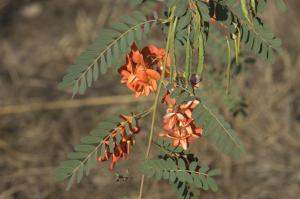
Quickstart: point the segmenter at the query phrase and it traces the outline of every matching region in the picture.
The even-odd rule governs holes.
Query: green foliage
[[[241,33],[242,33],[241,40],[245,45],[246,49],[250,50],[254,53],[258,55],[263,59],[270,61],[272,64],[275,60],[274,54],[274,50],[280,50],[281,42],[281,40],[273,35],[274,34],[270,31],[262,24],[256,19],[255,20],[254,18],[253,23],[256,29],[250,30],[245,26],[242,26]]]
[[[241,155],[244,151],[244,148],[235,131],[234,132],[229,123],[224,120],[223,116],[219,114],[216,108],[207,102],[206,98],[202,95],[201,91],[197,91],[197,96],[201,96],[200,99],[201,99],[200,103],[193,112],[193,117],[197,125],[203,127],[204,131],[204,136],[208,136],[216,145],[221,151],[225,153],[230,155],[236,159],[239,159]]]
[[[154,178],[158,180],[166,180],[172,185],[176,188],[178,194],[178,198],[190,198],[195,195],[195,188],[199,189],[199,188],[205,191],[209,190],[216,191],[218,190],[218,186],[214,179],[214,176],[219,175],[220,171],[217,169],[211,169],[207,166],[199,166],[198,159],[189,154],[184,154],[177,156],[170,156],[168,155],[162,156],[158,159],[152,159],[144,161],[141,166],[141,170],[146,176]]]
[[[202,89],[206,96],[213,100],[214,100],[216,95],[221,96],[216,99],[220,102],[231,112],[234,117],[241,114],[241,115],[245,116],[247,115],[246,111],[247,105],[245,97],[241,94],[240,90],[239,85],[232,83],[228,89],[228,93],[225,88],[224,84],[224,77],[226,74],[226,70],[225,65],[227,61],[226,53],[224,53],[226,50],[226,46],[222,44],[223,38],[222,36],[219,40],[216,36],[214,42],[210,38],[208,41],[208,52],[214,56],[220,57],[223,53],[223,59],[217,60],[216,64],[207,65],[207,69],[203,78],[205,80],[203,83],[204,85]],[[239,56],[239,62],[237,63],[235,62],[235,58],[231,57],[231,60],[229,60],[231,63],[231,78],[234,79],[238,76],[243,75],[246,79],[251,73],[250,69],[256,61],[251,55],[250,57],[248,52],[242,51]],[[209,96],[215,96],[212,98]],[[219,48],[216,47],[219,45]]]
[[[96,128],[89,133],[91,134],[80,139],[81,143],[75,146],[73,152],[69,153],[66,161],[62,161],[56,173],[56,179],[59,181],[68,180],[67,190],[70,189],[74,181],[77,181],[79,184],[84,176],[84,175],[88,176],[91,169],[95,167],[99,156],[104,157],[105,153],[105,150],[110,150],[110,151],[114,149],[114,143],[110,134],[116,127],[119,122],[119,118],[112,118],[106,122],[102,122],[98,124],[97,128]],[[116,143],[120,143],[120,135],[117,135],[116,139],[117,139]],[[109,140],[109,145],[104,144],[103,140]]]
[[[242,0],[239,2],[235,0],[226,0],[225,4],[228,10],[226,14],[227,16],[225,23],[229,27],[229,31],[233,34],[237,31],[234,29],[238,29],[241,33],[241,42],[245,43],[245,48],[251,51],[256,54],[263,59],[271,62],[272,63],[275,61],[274,52],[280,50],[281,44],[281,40],[277,37],[269,30],[258,16],[252,16],[250,20],[249,16],[249,12],[250,6],[248,6],[248,1]]]
[[[182,81],[178,81],[178,87],[177,85],[174,89],[173,87],[170,83],[168,87],[168,89],[170,93],[170,97],[174,99],[176,99],[176,106],[178,106],[186,102],[191,101],[197,99],[192,93],[192,89],[191,87],[187,87],[187,89],[185,85],[187,84],[180,82]]]
[[[265,10],[267,3],[270,2],[275,3],[275,4],[277,8],[280,12],[285,12],[286,10],[286,5],[284,1],[285,0],[271,0],[273,1],[265,0],[251,0],[255,2],[255,7],[254,11],[260,13],[261,13]]]
[[[185,151],[180,147],[175,147],[172,145],[170,140],[162,139],[158,139],[158,140],[155,144],[162,149],[164,149],[164,152],[166,152],[170,154],[181,154]]]
[[[231,112],[234,117],[240,114],[244,116],[248,115],[247,114],[246,112],[247,104],[245,98],[241,94],[238,85],[232,83],[229,89],[229,93],[226,93],[225,89],[224,88],[223,79],[224,73],[222,72],[217,71],[213,70],[215,71],[207,71],[205,78],[206,82],[205,83],[205,87],[204,91],[208,97],[212,95],[217,93],[222,97],[217,99],[219,103],[222,99],[222,102],[226,108]],[[233,64],[233,71],[235,74],[239,72],[239,70],[246,70],[239,67],[245,67],[247,59],[243,58],[242,56],[242,60],[236,65]]]
[[[249,13],[248,10],[249,8],[248,7],[247,0],[240,0],[241,7],[243,15],[250,23],[251,21],[249,17]]]
[[[195,1],[196,9],[197,10],[192,10],[188,8],[189,4],[188,1],[182,1],[176,9],[175,11],[175,15],[178,20],[175,33],[175,45],[176,47],[180,47],[184,45],[186,45],[187,41],[188,41],[193,44],[193,49],[198,49],[201,44],[199,41],[200,37],[197,37],[205,31],[201,28],[201,24],[210,20],[209,11],[209,6],[203,2],[199,1]],[[172,1],[169,1],[168,7],[172,7],[172,5],[176,3],[176,0]],[[168,32],[168,25],[167,23],[164,27],[164,32]],[[189,37],[188,34],[189,30],[191,32]],[[169,13],[166,15],[168,16],[171,14]],[[207,35],[203,35],[204,38]]]
[[[67,75],[64,76],[63,80],[60,84],[60,88],[73,87],[73,96],[77,94],[77,93],[81,94],[85,93],[86,89],[92,85],[92,82],[97,80],[100,74],[105,74],[110,66],[117,64],[121,60],[118,58],[123,56],[134,41],[139,41],[155,26],[158,21],[156,17],[152,19],[147,19],[143,13],[139,11],[134,11],[131,16],[125,16],[118,22],[111,24],[111,28],[102,30],[100,34],[96,39],[94,43],[88,47],[86,51],[81,54],[80,56],[70,68]]]

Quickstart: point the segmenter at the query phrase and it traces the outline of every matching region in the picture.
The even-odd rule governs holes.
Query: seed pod
[[[191,85],[195,88],[200,88],[202,84],[202,80],[201,76],[196,74],[192,74],[190,80]]]

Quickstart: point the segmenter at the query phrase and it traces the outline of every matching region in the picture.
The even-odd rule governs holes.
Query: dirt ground
[[[229,118],[245,145],[247,152],[239,161],[234,161],[218,152],[213,145],[203,143],[197,150],[203,162],[222,169],[223,174],[218,180],[221,189],[218,193],[204,192],[200,198],[207,199],[218,198],[223,199],[298,199],[300,195],[300,93],[298,87],[300,83],[300,42],[299,38],[300,28],[299,14],[300,1],[292,0],[287,1],[289,12],[278,14],[272,5],[265,17],[273,31],[282,38],[284,47],[277,62],[272,66],[263,62],[259,62],[251,68],[251,76],[237,80],[249,105],[247,117]],[[73,0],[0,0],[0,108],[8,105],[29,104],[33,102],[44,102],[70,99],[70,92],[58,90],[57,85],[69,66],[93,39],[101,27],[124,12],[123,1]],[[128,161],[121,162],[113,172],[109,171],[107,164],[100,164],[90,175],[68,192],[64,191],[65,185],[54,181],[53,174],[56,167],[66,156],[74,144],[101,120],[114,113],[119,107],[107,105],[103,106],[81,107],[70,109],[65,108],[49,111],[30,111],[18,114],[0,114],[0,199],[80,199],[85,198],[118,199],[133,198],[137,196],[140,177],[135,163],[143,158],[146,131],[141,133],[140,139]],[[108,75],[102,78],[83,96],[77,97],[78,99],[126,94],[126,90],[118,84],[119,77],[110,71]],[[145,199],[174,198],[175,194],[167,183],[146,180]],[[124,173],[129,169],[129,179],[125,182],[115,182],[115,172]],[[125,109],[135,108],[137,103],[119,105]]]

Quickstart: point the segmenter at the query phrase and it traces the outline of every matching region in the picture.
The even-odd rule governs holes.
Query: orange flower
[[[161,102],[166,104],[171,107],[175,106],[176,102],[176,99],[171,98],[170,93],[168,90],[164,95]]]
[[[131,46],[131,51],[129,55],[127,55],[127,61],[126,65],[122,66],[119,68],[119,72],[122,76],[121,84],[122,83],[126,83],[128,88],[133,91],[135,92],[136,97],[141,96],[139,95],[144,95],[148,96],[151,92],[155,92],[157,89],[157,83],[156,81],[160,79],[160,75],[157,71],[152,69],[148,63],[144,61],[144,57],[142,53],[140,53],[135,43]]]
[[[134,135],[135,134],[139,133],[140,129],[139,125],[133,126],[132,123],[132,116],[120,115],[121,118],[125,120],[125,121],[118,124],[117,128],[113,129],[111,132],[110,136],[106,137],[102,142],[103,143],[105,147],[104,158],[100,156],[98,157],[98,161],[106,161],[112,158],[112,162],[111,163],[110,168],[113,169],[117,161],[121,158],[125,160],[130,152],[131,147],[135,144]],[[114,142],[113,146],[113,150],[109,150],[110,140],[111,136],[113,138],[113,142]],[[120,139],[118,144],[117,142],[117,136],[118,132],[121,136],[121,141]],[[130,132],[126,132],[126,130],[125,125],[129,125],[129,128]]]
[[[127,84],[127,87],[131,90],[135,92],[135,96],[137,97],[141,95],[145,95],[148,96],[151,92],[155,92],[157,89],[157,80],[159,80],[161,76],[161,72],[160,68],[155,68],[155,65],[160,65],[162,57],[160,56],[164,56],[164,49],[160,49],[153,46],[146,47],[140,52],[134,42],[131,47],[131,52],[127,56],[126,64],[122,66],[118,70],[122,77],[121,83]]]
[[[153,45],[150,45],[142,49],[142,52],[145,57],[146,61],[152,65],[158,65],[160,70],[162,71],[163,64],[163,60],[165,55],[165,51],[164,48],[157,48],[157,47]],[[166,63],[167,67],[167,70],[169,70],[170,62],[171,62],[170,57],[168,54]]]

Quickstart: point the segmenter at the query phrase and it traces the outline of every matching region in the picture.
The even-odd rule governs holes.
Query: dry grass
[[[202,161],[221,168],[224,174],[219,180],[221,190],[217,193],[204,193],[201,198],[254,199],[274,199],[281,198],[298,199],[300,194],[300,131],[300,94],[298,89],[300,68],[300,41],[297,37],[300,31],[299,20],[299,1],[288,1],[289,12],[278,16],[272,7],[266,17],[274,31],[283,38],[284,50],[280,55],[280,60],[273,66],[263,63],[259,63],[251,69],[251,76],[236,79],[249,103],[248,116],[235,119],[229,118],[246,146],[247,154],[238,162],[233,161],[217,152],[213,146],[203,143],[198,149]],[[57,84],[69,65],[95,36],[99,28],[119,14],[123,6],[120,0],[112,7],[112,2],[100,3],[95,0],[14,1],[10,1],[0,1],[0,106],[71,99],[70,94],[57,89]],[[134,198],[137,193],[139,177],[134,163],[143,157],[146,132],[141,133],[138,144],[129,160],[120,164],[115,171],[108,173],[108,165],[100,166],[92,172],[91,176],[69,192],[64,192],[64,185],[55,183],[53,179],[54,169],[74,144],[100,120],[112,114],[119,107],[107,106],[79,107],[75,109],[32,112],[4,115],[0,115],[0,199],[9,199],[92,198]],[[94,97],[121,94],[125,94],[122,86],[117,85],[118,77],[110,75],[103,77],[84,97]],[[145,198],[174,198],[174,193],[166,183],[146,181]],[[129,169],[129,181],[120,183],[116,183],[113,172],[126,173]],[[135,105],[120,105],[126,109],[137,108]]]

